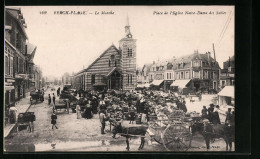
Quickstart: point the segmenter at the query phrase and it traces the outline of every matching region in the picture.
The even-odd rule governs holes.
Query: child
[[[52,130],[55,125],[56,129],[58,129],[58,127],[56,125],[57,116],[54,111],[51,117],[51,122],[52,126]]]

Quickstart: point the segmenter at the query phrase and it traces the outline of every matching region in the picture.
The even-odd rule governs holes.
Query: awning
[[[145,84],[137,84],[138,89],[139,88],[143,88],[144,87],[149,88],[150,86],[151,85],[147,83]]]
[[[186,86],[190,81],[190,79],[186,80],[176,80],[170,85],[173,86],[178,86],[180,88],[185,88]]]
[[[217,94],[220,96],[225,96],[234,98],[234,86],[226,86]]]
[[[150,84],[157,86],[158,86],[164,81],[162,80],[155,80]]]

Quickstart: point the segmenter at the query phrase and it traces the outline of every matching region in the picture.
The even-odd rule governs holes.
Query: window
[[[117,61],[115,59],[115,65],[113,66],[117,67]]]
[[[111,60],[109,60],[109,68],[111,65]]]
[[[179,74],[180,73],[176,72],[176,78],[179,79]]]
[[[132,48],[128,48],[128,56],[132,56]]]
[[[222,86],[225,86],[225,81],[222,81]]]
[[[187,79],[191,78],[189,76],[189,72],[186,72],[185,77]]]
[[[5,57],[5,74],[7,74],[8,76],[9,72],[8,74],[9,68],[9,59],[7,55]]]
[[[10,57],[10,75],[13,76],[13,57]]]
[[[171,75],[173,75],[171,73],[167,73],[167,79],[172,79]]]
[[[132,74],[128,74],[127,76],[128,80],[128,84],[132,84],[132,77],[133,79]]]
[[[92,74],[91,77],[91,84],[95,84],[95,74]]]
[[[181,72],[181,79],[185,78],[184,77],[184,72]]]
[[[200,66],[200,62],[198,61],[194,61],[193,64],[194,67],[199,67]]]

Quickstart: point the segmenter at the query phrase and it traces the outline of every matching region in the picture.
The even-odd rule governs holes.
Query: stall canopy
[[[173,86],[178,86],[180,88],[185,88],[186,86],[190,81],[190,79],[186,80],[176,80],[170,85]]]
[[[226,86],[217,94],[220,96],[225,96],[234,98],[234,86]]]
[[[150,84],[157,86],[158,86],[164,81],[162,80],[155,80]]]
[[[138,84],[137,87],[141,88],[146,87],[144,88],[149,88],[150,86],[151,85],[147,83],[145,84]]]

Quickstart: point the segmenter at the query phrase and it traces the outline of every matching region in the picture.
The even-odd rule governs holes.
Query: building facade
[[[229,59],[224,62],[223,63],[223,69],[221,69],[220,80],[220,87],[221,89],[225,87],[226,86],[230,86],[235,85],[235,59],[233,55],[230,59],[230,56]]]
[[[147,64],[142,67],[147,69],[146,75],[148,75],[149,80],[149,84],[157,86],[165,90],[169,90],[173,87],[185,88],[189,88],[190,90],[199,91],[199,90],[204,91],[208,91],[213,90],[218,91],[219,87],[220,68],[216,60],[211,57],[211,53],[209,52],[202,54],[196,51],[192,54],[176,58],[174,56],[173,58],[163,62],[159,61],[155,62],[155,60],[151,65]],[[140,80],[144,78],[139,77]],[[141,81],[141,83],[143,82],[145,81]]]
[[[134,90],[137,84],[136,69],[136,39],[133,39],[130,29],[129,21],[127,17],[127,23],[125,27],[125,35],[119,42],[119,49],[113,44],[107,49],[87,68],[77,73],[73,76],[74,82],[75,87],[80,88],[84,90],[94,90],[111,89]]]
[[[27,27],[26,23],[20,8],[10,7],[6,7],[5,10],[5,60],[4,58],[5,66],[5,103],[6,105],[14,103],[16,101],[29,95],[29,92],[36,88],[33,81],[34,69],[34,64],[33,59],[36,51],[36,47],[32,44],[28,43],[28,37],[25,30]]]

